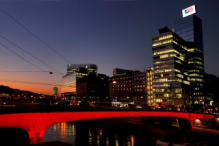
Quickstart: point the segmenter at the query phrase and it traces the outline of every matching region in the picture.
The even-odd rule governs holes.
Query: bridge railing
[[[38,104],[22,103],[24,104],[19,104],[11,106],[0,106],[0,113],[4,114],[5,113],[18,113],[35,112],[44,112],[65,111],[167,111],[182,112],[186,112],[188,111],[179,111],[169,110],[165,110],[157,109],[159,110],[154,110],[147,108],[132,108],[114,107],[110,107],[98,106],[93,107],[87,106],[68,106],[54,105],[42,104]],[[190,113],[195,113],[193,112],[188,112]],[[199,113],[202,114],[204,113]],[[208,115],[210,114],[205,114]]]
[[[38,103],[34,103],[30,101],[22,101],[18,102],[12,102],[9,104],[5,104],[0,102],[0,113],[15,113],[34,112],[41,112],[66,111],[99,111],[104,110],[102,111],[110,110],[108,111],[117,110],[125,111],[123,110],[132,111],[169,111],[182,112],[197,113],[204,114],[204,113],[192,111],[179,111],[171,109],[171,110],[166,109],[162,108],[158,109],[152,109],[148,107],[139,108],[121,107],[117,107],[98,105],[92,106],[88,104],[80,105],[81,106],[75,105],[71,106],[67,105],[63,105],[52,103],[42,103],[44,102]],[[210,114],[205,114],[208,115]]]

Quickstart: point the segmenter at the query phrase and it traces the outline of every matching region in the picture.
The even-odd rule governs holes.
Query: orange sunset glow
[[[61,77],[60,75],[44,73],[4,73],[0,78],[1,85],[7,86],[11,88],[16,89],[28,91],[36,93],[41,93],[43,94],[52,95],[53,89],[55,86],[59,88],[61,84]]]

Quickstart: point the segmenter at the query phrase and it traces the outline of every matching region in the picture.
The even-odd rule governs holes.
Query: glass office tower
[[[203,50],[203,41],[202,24],[202,20],[198,17],[195,15],[191,15],[180,19],[176,21],[175,22],[174,31],[182,38],[186,41],[189,42],[193,42],[195,43],[195,47],[200,48],[198,49]]]
[[[96,64],[68,64],[67,67],[67,74],[74,73],[76,73],[77,76],[77,80],[81,78],[86,76],[91,75],[97,76],[98,74],[98,68]]]
[[[204,71],[204,60],[203,45],[202,20],[195,15],[191,15],[186,17],[185,17],[175,21],[175,25],[174,30],[176,34],[177,34],[186,41],[192,43],[189,43],[188,51],[190,52],[188,56],[189,56],[188,63],[190,67],[189,71],[188,71],[192,87],[192,103],[194,106],[201,107],[205,104],[210,104],[210,99],[208,102],[208,100],[204,98]]]
[[[71,73],[69,74],[68,74],[62,77],[62,83],[61,90],[61,94],[65,94],[69,93],[72,94],[76,94],[76,73]]]

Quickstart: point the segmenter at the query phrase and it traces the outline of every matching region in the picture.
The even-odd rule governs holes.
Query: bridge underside
[[[36,131],[28,131],[30,142],[32,144],[37,143],[41,143],[43,139],[43,136],[46,130],[38,130]],[[190,131],[193,130],[193,122],[192,124],[189,120],[181,118],[177,118],[178,120],[179,126],[179,130],[182,132]],[[171,128],[172,123],[172,119],[174,118],[160,117],[158,117],[161,130],[168,130],[166,129]],[[149,122],[148,124],[148,120],[147,121],[147,122],[142,122],[145,123],[143,124],[148,126]],[[150,118],[154,118],[156,117],[152,117]],[[167,132],[166,134],[168,134]],[[148,119],[148,116],[147,118]]]
[[[193,130],[193,122],[191,122],[187,119],[180,118],[166,117],[146,117],[142,118],[142,121],[146,127],[155,126],[159,126],[159,128],[163,130],[167,129],[171,129],[175,126],[179,126],[180,131],[188,131]]]

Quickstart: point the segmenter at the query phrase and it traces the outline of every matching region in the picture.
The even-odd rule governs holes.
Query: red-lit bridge
[[[203,119],[208,120],[213,119],[217,116],[211,115],[192,113],[177,112],[169,111],[69,111],[67,112],[53,112],[41,113],[37,112],[29,113],[18,113],[4,114],[0,114],[0,127],[11,127],[22,128],[26,130],[29,136],[30,142],[31,144],[35,143],[39,143],[42,142],[42,139],[45,132],[48,127],[57,123],[71,121],[82,120],[91,119],[106,118],[129,117],[172,117],[180,119],[179,124],[181,128],[183,127],[192,130],[193,128],[193,121],[196,119]]]

